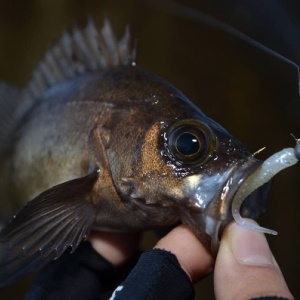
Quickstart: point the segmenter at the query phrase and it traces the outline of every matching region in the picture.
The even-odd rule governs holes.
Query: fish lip
[[[185,179],[185,192],[188,196],[188,205],[181,208],[181,221],[192,229],[195,234],[212,253],[216,254],[218,250],[220,238],[224,229],[233,219],[231,208],[234,196],[246,179],[258,169],[263,162],[250,155],[231,162],[229,166],[223,161],[219,164],[209,167],[205,173],[192,175]]]
[[[233,219],[231,208],[234,197],[244,181],[254,172],[258,169],[257,168],[264,162],[258,160],[252,156],[250,156],[245,159],[240,161],[234,165],[232,167],[228,172],[229,174],[224,182],[217,191],[215,195],[213,196],[203,212],[203,221],[205,226],[205,230],[206,234],[210,236],[211,240],[211,251],[216,254],[218,250],[220,238],[224,229]],[[227,188],[227,192],[223,193],[225,192]]]
[[[250,175],[254,173],[263,162],[257,159],[252,156],[250,156],[245,159],[240,161],[234,165],[232,167],[227,178],[222,185],[217,191],[215,195],[211,200],[205,209],[204,213],[209,216],[215,219],[223,221],[231,221],[232,219],[231,207],[233,199],[235,195],[243,183]]]

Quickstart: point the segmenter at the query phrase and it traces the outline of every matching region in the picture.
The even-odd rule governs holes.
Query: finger
[[[131,259],[137,252],[140,236],[139,234],[133,233],[119,233],[103,232],[99,232],[93,231],[90,235],[89,240],[91,244],[95,251],[99,253],[103,257],[110,262],[116,267],[118,267],[122,265]]]
[[[246,229],[235,223],[228,226],[223,235],[215,267],[215,290],[216,298],[221,300],[248,299],[265,296],[279,296],[290,299],[293,299],[280,270],[278,265],[271,252],[266,239],[263,234]]]
[[[184,225],[180,225],[174,229],[170,232],[156,244],[155,248],[164,249],[173,253],[177,258],[181,266],[188,275],[193,283],[199,280],[209,273],[212,269],[213,265],[213,258],[196,237],[189,228]]]

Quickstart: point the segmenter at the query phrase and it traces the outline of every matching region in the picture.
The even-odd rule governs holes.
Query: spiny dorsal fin
[[[131,38],[128,26],[123,37],[118,42],[110,22],[106,17],[102,30],[96,26],[94,21],[90,19],[86,27],[81,29],[76,25],[71,32],[65,32],[62,36],[46,53],[43,59],[39,64],[33,73],[32,79],[25,91],[26,95],[34,99],[50,88],[69,79],[75,78],[77,76],[87,74],[99,70],[116,66],[129,66],[135,62],[136,50]]]

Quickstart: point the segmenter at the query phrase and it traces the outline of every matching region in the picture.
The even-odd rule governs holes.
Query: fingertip
[[[116,267],[122,266],[136,255],[139,242],[140,236],[139,234],[131,233],[122,233],[100,232],[92,231],[90,235],[89,240],[94,250]]]
[[[188,227],[184,225],[180,225],[175,228],[170,232],[156,244],[155,248],[163,249],[172,252],[177,258],[181,266],[190,278],[193,283],[198,281],[212,271],[213,265],[213,259],[211,255],[205,247],[201,244],[199,240],[194,234]]]
[[[280,296],[290,299],[294,299],[291,295],[277,263],[273,256],[266,239],[263,234],[242,227],[234,222],[227,227],[222,238],[219,251],[216,262],[215,269],[215,291],[217,299],[240,299],[242,298],[249,299],[262,296]]]

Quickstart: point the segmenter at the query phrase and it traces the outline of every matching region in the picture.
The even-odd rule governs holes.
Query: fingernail
[[[263,266],[275,266],[276,264],[264,234],[253,231],[245,228],[235,223],[236,224],[232,224],[230,230],[232,230],[230,234],[231,238],[230,239],[231,249],[233,254],[239,263],[244,265]]]

